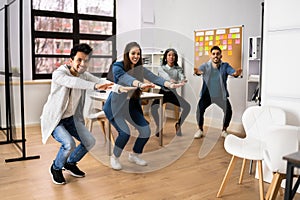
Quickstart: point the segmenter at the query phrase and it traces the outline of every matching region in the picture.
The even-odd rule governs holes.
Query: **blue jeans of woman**
[[[126,124],[126,120],[136,128],[139,133],[138,137],[135,142],[133,149],[133,152],[138,153],[142,153],[144,147],[148,140],[150,136],[151,132],[149,125],[143,114],[143,112],[141,106],[140,101],[135,99],[131,99],[129,102],[129,107],[127,103],[125,105],[121,111],[117,114],[116,115],[112,121],[111,119],[111,123],[115,128],[118,132],[118,136],[116,139],[114,148],[113,152],[116,157],[120,157],[121,154],[130,137],[130,130],[127,123]]]
[[[86,129],[82,123],[75,120],[74,120],[73,116],[61,120],[53,132],[52,135],[54,139],[61,143],[61,146],[53,163],[53,168],[57,170],[63,168],[66,162],[71,163],[76,163],[81,160],[91,147],[95,145],[95,140],[91,133]],[[80,143],[76,148],[75,137]]]

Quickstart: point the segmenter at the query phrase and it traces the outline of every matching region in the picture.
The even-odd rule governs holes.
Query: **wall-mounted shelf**
[[[155,74],[156,74],[157,76],[158,68],[161,67],[163,56],[163,52],[155,52],[151,53],[143,53],[142,57],[143,61],[143,65]]]
[[[248,53],[247,73],[246,100],[246,104],[247,108],[249,106],[256,105],[258,104],[259,92],[260,69],[260,65],[261,59],[260,61],[261,49],[261,38],[262,37],[259,36],[255,37],[250,37],[248,40],[248,48],[249,46]]]

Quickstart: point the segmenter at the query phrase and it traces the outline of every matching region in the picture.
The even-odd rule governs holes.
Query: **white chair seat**
[[[95,113],[90,113],[85,117],[92,120],[94,119],[103,118],[105,118],[106,117],[104,111],[99,111]]]
[[[224,147],[227,152],[240,158],[246,158],[249,160],[262,160],[263,158],[263,154],[262,152],[264,144],[259,140],[251,137],[244,138],[240,138],[234,135],[230,134],[226,138],[224,142]]]

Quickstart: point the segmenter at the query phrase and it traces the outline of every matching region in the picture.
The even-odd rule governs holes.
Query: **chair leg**
[[[103,134],[104,134],[105,142],[108,140],[109,140],[108,136],[109,137],[106,132],[105,125],[105,119],[99,118],[97,120],[99,123],[101,127]],[[115,144],[115,140],[113,134],[110,134],[110,139],[110,140],[113,145]]]
[[[226,172],[220,187],[218,192],[217,195],[218,198],[221,197],[222,194],[229,179],[229,178],[231,175],[235,165],[238,157],[234,156],[232,156],[231,160]]]
[[[240,174],[239,183],[240,184],[242,184],[242,182],[244,174],[246,162],[246,160],[244,157],[241,170]]]
[[[89,131],[90,132],[92,132],[92,126],[93,120],[89,119],[86,119],[85,122],[85,124],[87,128]]]
[[[280,186],[279,191],[279,195],[282,196],[284,195],[283,187],[282,189]],[[285,179],[285,178],[284,177],[284,179]]]
[[[264,185],[263,180],[263,175],[262,166],[262,162],[263,161],[259,160],[256,162],[258,163],[259,177],[259,184],[260,196],[260,200],[264,200],[264,188],[263,183]]]
[[[179,120],[180,108],[178,106],[174,105],[174,117],[177,122]]]
[[[273,190],[274,190],[275,186],[275,185],[277,181],[276,178],[277,180],[276,176],[277,178],[277,173],[273,173],[273,177],[268,189],[265,197],[265,200],[269,200],[270,197]]]
[[[115,145],[115,139],[112,133],[111,136],[110,140],[113,145]]]
[[[276,173],[276,180],[275,180],[276,182],[274,184],[273,189],[270,194],[269,200],[276,200],[276,199],[278,192],[279,188],[280,190],[282,180],[285,178],[285,175],[283,174]]]
[[[106,139],[105,123],[105,120],[100,118],[97,119],[97,120],[99,123],[101,127],[103,133]]]
[[[165,103],[161,106],[163,106],[162,110],[163,108],[163,113],[162,111],[163,115],[162,118],[164,119],[166,116],[166,109],[167,103]]]

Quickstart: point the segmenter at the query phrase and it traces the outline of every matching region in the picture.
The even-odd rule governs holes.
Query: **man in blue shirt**
[[[223,110],[224,114],[223,128],[221,136],[225,138],[228,134],[226,130],[229,125],[232,115],[232,110],[231,105],[228,98],[229,94],[227,88],[227,79],[228,75],[233,75],[231,76],[237,77],[242,73],[242,69],[235,70],[227,63],[221,61],[222,53],[221,49],[217,46],[213,46],[210,51],[210,60],[199,67],[194,69],[195,74],[200,76],[201,74],[203,77],[203,84],[202,89],[200,95],[200,99],[198,103],[196,115],[199,131],[195,133],[194,138],[202,138],[203,134],[204,114],[206,109],[213,103],[217,105]]]

